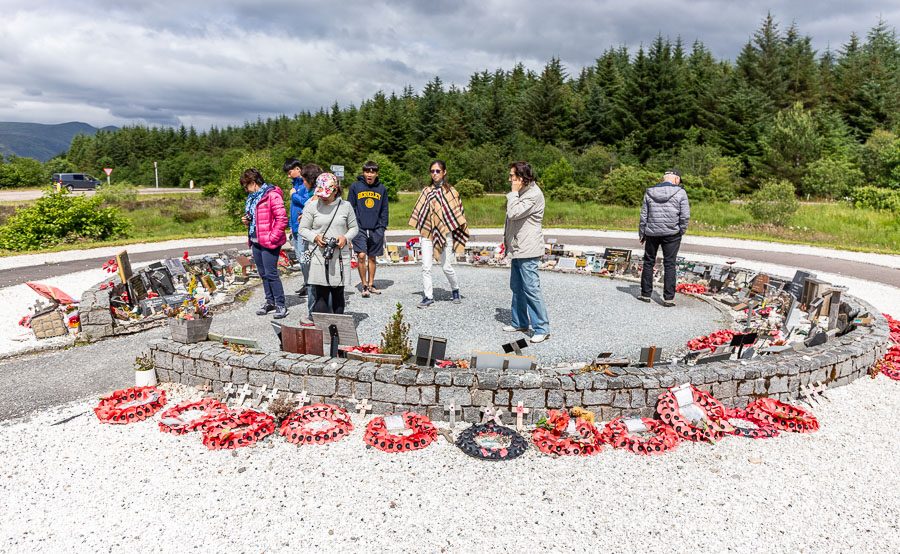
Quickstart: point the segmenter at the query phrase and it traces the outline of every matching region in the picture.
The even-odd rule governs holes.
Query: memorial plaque
[[[333,314],[313,312],[313,320],[316,328],[320,330],[323,334],[323,341],[329,345],[326,351],[330,353],[334,352],[337,346],[358,346],[359,344],[355,321],[352,315],[338,314]],[[336,331],[338,339],[338,345],[331,345],[331,338],[330,327],[333,325]]]
[[[642,348],[640,353],[639,364],[652,368],[658,362],[663,359],[663,349],[655,346],[651,346]]]
[[[127,282],[130,300],[132,305],[139,305],[141,301],[146,300],[148,295],[148,291],[143,278],[143,274],[141,274],[131,276]]]
[[[436,360],[445,358],[446,352],[447,339],[445,338],[423,335],[419,335],[417,340],[416,357],[416,365],[425,366],[429,367],[435,364]]]
[[[631,259],[631,249],[626,249],[606,248],[603,256],[606,262],[606,269],[610,271],[615,271],[622,268],[627,267]]]
[[[324,348],[323,331],[317,328],[303,327],[293,327],[286,325],[282,325],[272,322],[273,327],[280,325],[276,329],[276,333],[280,332],[281,346],[282,351],[300,354],[307,354],[320,356],[324,356]]]
[[[171,276],[181,276],[187,274],[181,259],[175,258],[168,258],[163,261],[165,266],[169,271]]]
[[[563,270],[576,270],[576,258],[561,258],[557,261],[556,269]]]
[[[503,352],[508,354],[514,352],[518,355],[521,355],[521,349],[528,347],[528,342],[524,337],[515,341],[502,345]]]
[[[175,287],[172,280],[172,277],[167,268],[163,267],[159,267],[145,273],[149,281],[150,287],[153,291],[162,296],[173,294],[175,293]]]

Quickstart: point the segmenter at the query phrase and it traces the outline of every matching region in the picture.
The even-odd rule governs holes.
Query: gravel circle
[[[683,350],[688,339],[731,325],[722,311],[705,301],[689,296],[677,295],[677,307],[667,308],[655,301],[648,304],[635,300],[640,286],[629,281],[544,271],[540,273],[542,289],[550,318],[551,338],[547,342],[527,347],[522,354],[536,357],[543,364],[592,360],[599,352],[608,351],[617,356],[637,357],[642,346],[655,345],[662,348],[666,357]],[[456,265],[462,298],[462,304],[453,304],[446,280],[439,268],[433,268],[436,303],[425,309],[415,308],[422,297],[421,268],[417,265],[382,265],[376,271],[376,286],[384,292],[364,299],[357,288],[346,287],[347,313],[355,316],[359,338],[362,343],[378,342],[398,302],[403,305],[414,349],[416,337],[421,334],[448,338],[447,357],[465,357],[476,351],[502,352],[501,345],[529,335],[504,332],[501,327],[510,324],[509,269]],[[262,289],[257,288],[246,305],[215,317],[211,331],[256,338],[263,350],[278,350],[277,340],[270,326],[262,323],[272,318],[256,316],[254,312],[264,301]],[[296,274],[283,278],[290,314],[283,322],[298,326],[300,317],[305,314],[305,300],[291,293],[303,283],[301,277]],[[353,269],[355,284],[359,278]]]
[[[900,426],[895,425],[900,384],[886,379],[864,379],[828,392],[833,401],[814,410],[822,423],[821,431],[811,435],[786,434],[769,442],[729,438],[714,445],[684,443],[675,451],[659,457],[644,457],[608,448],[596,456],[553,458],[530,449],[521,457],[501,465],[472,459],[442,437],[424,450],[393,455],[366,448],[361,438],[366,422],[357,419],[350,437],[330,445],[298,448],[273,434],[254,447],[230,451],[206,451],[196,433],[180,436],[159,432],[157,418],[126,426],[102,425],[89,413],[57,427],[48,424],[93,407],[97,399],[86,399],[0,424],[0,552],[178,551],[278,552],[297,551],[523,551],[711,551],[900,552],[900,446]],[[192,391],[180,385],[167,385],[170,403],[188,399]]]

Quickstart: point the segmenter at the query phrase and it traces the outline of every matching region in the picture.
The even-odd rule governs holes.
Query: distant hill
[[[51,125],[34,123],[0,122],[0,154],[7,156],[11,154],[22,157],[29,157],[42,161],[46,161],[60,153],[67,151],[73,137],[80,133],[90,135],[95,135],[98,129],[88,124],[80,122],[73,122]],[[103,127],[103,130],[117,130],[116,126]]]

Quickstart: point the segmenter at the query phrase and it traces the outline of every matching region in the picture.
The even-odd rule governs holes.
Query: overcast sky
[[[518,61],[538,71],[551,56],[559,56],[572,73],[593,62],[607,47],[647,45],[658,33],[690,44],[699,38],[720,58],[734,58],[770,9],[785,30],[793,20],[819,51],[840,48],[853,31],[862,36],[882,17],[893,27],[900,25],[900,1],[654,0],[611,0],[542,2],[530,0],[341,1],[319,2],[264,0],[250,1],[0,0],[0,121],[56,122],[81,121],[97,126],[136,123],[206,127],[330,106],[336,99],[342,106],[369,98],[377,89],[399,91],[408,83],[418,91],[436,74],[448,83],[464,85],[472,72],[512,67]]]

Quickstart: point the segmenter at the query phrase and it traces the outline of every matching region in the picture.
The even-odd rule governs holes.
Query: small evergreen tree
[[[396,310],[387,326],[382,334],[382,339],[380,345],[381,353],[400,355],[404,361],[412,354],[412,348],[409,336],[410,326],[404,322],[403,309],[402,304],[398,302],[396,305]]]

